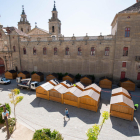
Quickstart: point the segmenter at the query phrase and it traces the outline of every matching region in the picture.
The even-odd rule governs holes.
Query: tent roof
[[[117,93],[122,92],[131,97],[127,90],[121,87],[117,88],[112,90],[112,94],[113,94]]]
[[[16,73],[16,71],[14,70],[9,70],[10,73]]]
[[[56,86],[53,88],[59,92],[59,93],[64,94],[66,92],[67,88],[64,86],[60,84]]]
[[[76,85],[83,89],[86,87],[83,83],[79,82],[77,82]]]
[[[85,89],[87,89],[91,87],[98,91],[99,92],[101,92],[101,88],[97,85],[95,83],[93,84],[92,84],[84,88]]]
[[[61,82],[62,83],[69,87],[71,87],[73,84],[68,80]]]
[[[73,78],[74,78],[74,75],[70,74],[67,74],[69,75],[65,75],[70,77]],[[65,77],[65,76],[64,75],[64,77]]]
[[[112,78],[111,78],[104,76],[105,77],[101,77],[100,80],[107,79],[111,81],[112,81]]]
[[[41,76],[44,75],[42,72],[37,72],[36,74]]]
[[[66,90],[68,91],[65,92],[70,92],[75,95],[75,96],[80,97],[80,96],[82,92],[81,90],[76,87],[72,87]]]
[[[132,100],[128,98],[123,95],[118,95],[116,96],[112,96],[111,99],[110,104],[115,104],[123,102],[124,103],[130,107],[134,109],[134,104]]]
[[[54,78],[56,79],[49,80],[56,85],[58,85],[60,83],[58,79]]]
[[[41,85],[39,85],[47,91],[53,89],[54,87],[51,83],[47,82],[48,83],[45,83]]]
[[[80,97],[88,95],[89,96],[92,98],[97,101],[99,100],[100,96],[98,93],[91,89],[84,91],[81,93]]]
[[[25,74],[29,74],[29,72],[28,71],[24,71],[21,73]]]
[[[55,77],[59,76],[58,75],[57,73],[52,73],[46,76],[53,75]]]
[[[123,78],[125,79],[121,79],[120,82],[125,82],[129,80],[130,81],[134,83],[136,83],[131,80],[127,78]]]
[[[80,78],[81,79],[83,78],[86,77],[91,80],[92,80],[92,77],[88,75],[85,75]]]

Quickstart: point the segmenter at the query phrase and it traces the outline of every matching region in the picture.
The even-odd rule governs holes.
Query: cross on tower
[[[37,27],[37,22],[35,22],[35,27]]]

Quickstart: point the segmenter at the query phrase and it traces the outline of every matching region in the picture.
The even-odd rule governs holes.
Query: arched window
[[[105,50],[105,56],[109,56],[109,47],[106,47]]]
[[[36,55],[36,48],[33,48],[33,55]]]
[[[52,26],[52,32],[55,32],[54,26]]]
[[[65,55],[69,55],[69,49],[68,46],[65,50]]]
[[[21,28],[22,33],[23,32],[23,28]]]
[[[54,48],[54,55],[57,55],[57,48]]]
[[[125,28],[125,37],[130,37],[130,28],[126,27],[128,28]]]
[[[23,48],[23,54],[26,54],[26,48]]]
[[[43,55],[44,55],[48,54],[46,52],[46,47],[44,47],[43,50]]]
[[[80,46],[78,49],[78,55],[82,55],[82,51]]]
[[[55,41],[55,36],[52,36],[52,41]]]
[[[93,47],[91,47],[91,55],[95,55],[95,48]]]
[[[16,49],[14,45],[13,47],[13,51],[16,52]]]
[[[123,56],[128,56],[128,47],[124,47],[123,50]]]

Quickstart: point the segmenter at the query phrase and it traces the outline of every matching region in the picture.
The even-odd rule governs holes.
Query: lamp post
[[[4,119],[6,123],[7,135],[7,139],[9,139],[9,129],[7,116],[4,116]],[[5,114],[6,112],[6,106],[5,105],[1,105],[0,108],[4,107],[3,108]]]

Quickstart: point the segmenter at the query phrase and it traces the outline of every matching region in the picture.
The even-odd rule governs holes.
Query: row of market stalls
[[[66,104],[80,108],[81,108],[97,112],[101,95],[101,88],[95,84],[92,84],[88,86],[83,85],[81,82],[78,82],[74,84],[67,80],[60,83],[57,79],[53,79],[48,82],[37,87],[36,92],[36,97],[44,98],[45,99],[55,101],[64,104]],[[132,121],[133,120],[134,112],[134,104],[131,98],[131,96],[127,90],[121,87],[117,88],[112,90],[112,91],[110,103],[110,112],[111,116],[117,117],[120,118]]]
[[[82,90],[76,85],[78,84],[73,85],[70,81],[67,80],[60,83],[56,80],[58,79],[54,79],[36,88],[36,96],[41,98],[45,98],[45,99],[54,101],[59,102],[63,104],[66,104],[80,108],[82,108],[90,110],[97,112],[98,108],[99,105],[101,88],[94,84],[90,87],[84,90]],[[94,87],[97,87],[95,90]],[[54,83],[56,84],[51,84]],[[99,92],[96,92],[97,91]]]
[[[17,77],[22,77],[22,79],[30,78],[30,73],[26,71],[21,72],[17,74],[18,73],[14,70],[10,70],[10,71],[5,72],[5,78],[10,79],[15,79]],[[131,91],[135,91],[135,84],[132,80],[125,78],[126,79],[121,79],[119,83],[119,87],[120,86],[126,89],[127,90]],[[112,79],[107,77],[102,77],[101,79],[100,77],[99,86],[102,88],[112,89]],[[44,81],[44,74],[40,72],[36,72],[38,73],[35,73],[31,75],[32,81],[36,81],[40,82]],[[92,78],[90,76],[86,75],[81,77],[80,82],[86,86],[91,85],[92,83]],[[66,81],[67,80],[71,82],[72,83],[74,83],[75,79],[75,78],[72,74],[68,74],[62,78],[62,81]],[[58,79],[58,75],[55,73],[53,73],[46,76],[46,82],[47,82],[53,79]]]

